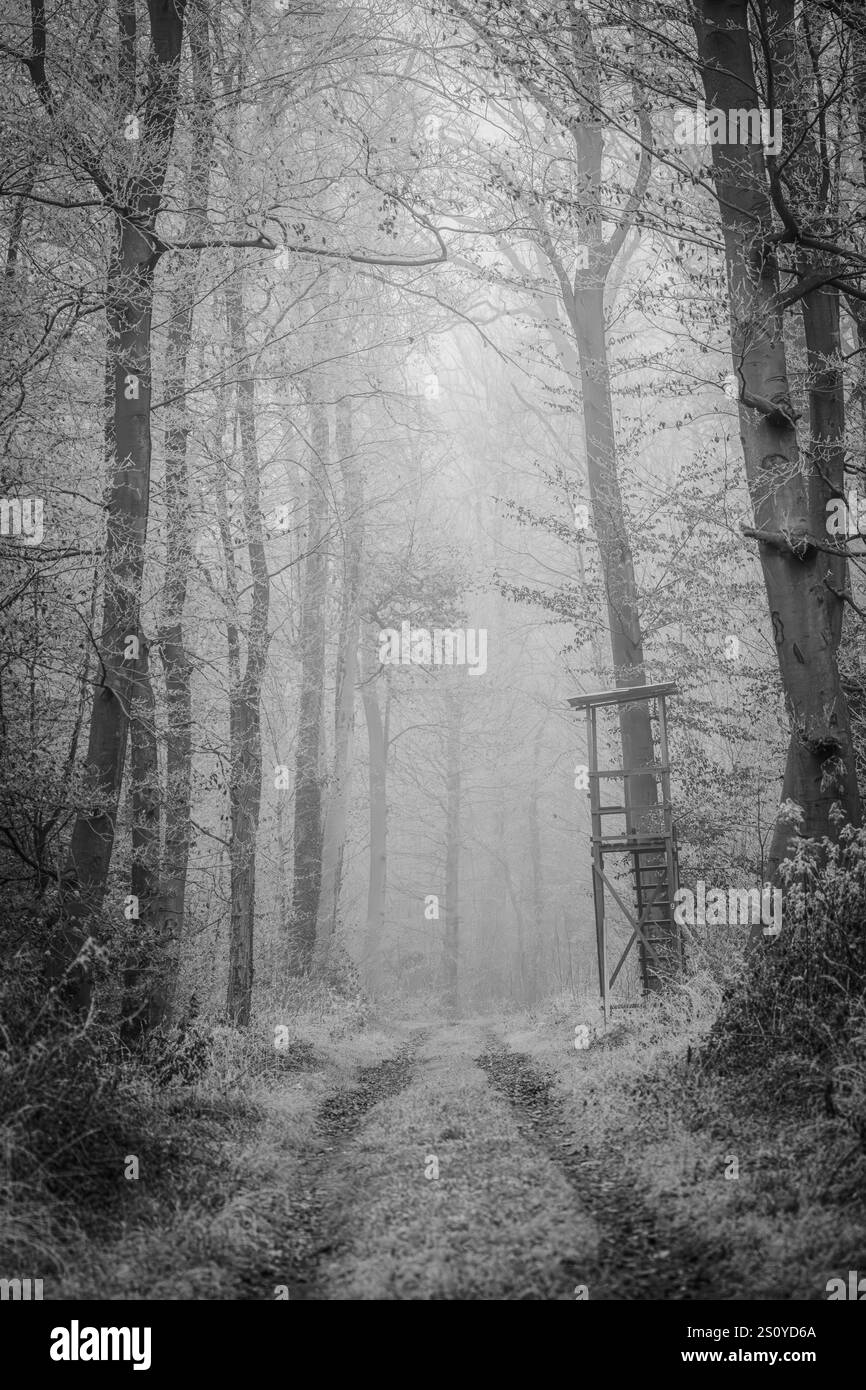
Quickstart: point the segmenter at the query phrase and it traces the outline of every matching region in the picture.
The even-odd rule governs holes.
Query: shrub
[[[784,902],[782,934],[752,950],[739,977],[728,984],[705,1051],[705,1061],[714,1068],[727,1073],[761,1072],[768,1090],[799,1076],[807,1093],[823,1087],[829,1113],[836,1114],[833,1087],[844,1083],[850,1122],[856,1128],[866,1114],[866,1025],[863,1018],[866,993],[866,831],[845,827],[838,842],[797,839],[793,857],[782,865]]]

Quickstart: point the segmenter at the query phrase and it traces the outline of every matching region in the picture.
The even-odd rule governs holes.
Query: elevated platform
[[[592,870],[599,976],[605,1020],[609,1020],[611,1009],[624,1007],[611,1001],[611,991],[633,946],[637,941],[644,994],[660,990],[672,975],[681,975],[683,966],[682,934],[672,915],[678,883],[678,858],[671,800],[666,698],[679,690],[674,682],[650,685],[630,686],[573,697],[567,702],[573,710],[585,710],[587,725],[588,789],[590,797]],[[658,719],[658,750],[653,745],[652,760],[637,766],[602,769],[598,765],[598,708],[632,706],[641,702],[655,702]],[[605,890],[615,900],[633,930],[611,974],[608,960],[610,943],[607,923]],[[606,856],[629,855],[635,908],[631,910],[612,881],[605,863]],[[623,796],[608,804],[602,802],[601,785],[607,779],[622,780]],[[614,815],[625,819],[625,830],[605,832],[604,820]]]

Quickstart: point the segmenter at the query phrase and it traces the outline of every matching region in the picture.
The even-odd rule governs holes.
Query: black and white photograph
[[[833,1302],[866,1301],[866,110],[866,5],[853,0],[0,0],[0,1321],[30,1369],[61,1378],[102,1361],[170,1383],[178,1326],[205,1317],[215,1375],[238,1333],[253,1372],[255,1339],[311,1336],[309,1303],[532,1301],[607,1305],[568,1313],[569,1335],[638,1373],[704,1363],[812,1364],[856,1326]],[[641,1305],[658,1305],[657,1338],[637,1331]],[[252,1315],[215,1304],[288,1304]]]

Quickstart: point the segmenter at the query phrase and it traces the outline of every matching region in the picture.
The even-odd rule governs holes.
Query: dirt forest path
[[[308,1148],[292,1179],[291,1195],[268,1266],[246,1276],[240,1298],[450,1300],[696,1299],[732,1296],[707,1272],[725,1268],[713,1251],[672,1230],[662,1231],[614,1152],[604,1170],[554,1092],[552,1075],[481,1021],[411,1031],[387,1060],[357,1069],[350,1084],[330,1092],[318,1107]]]
[[[753,1104],[738,1082],[713,1077],[700,1063],[701,1018],[675,1029],[661,1006],[610,1028],[579,1023],[588,1011],[566,1007],[539,1014],[512,1012],[446,1022],[436,1016],[280,1015],[240,1040],[228,1030],[212,1032],[214,1050],[204,1079],[167,1083],[146,1147],[139,1142],[139,1180],[114,1179],[117,1192],[109,1216],[88,1222],[89,1207],[79,1204],[75,1240],[56,1245],[50,1297],[124,1300],[327,1301],[807,1301],[824,1299],[829,1278],[861,1266],[866,1227],[851,1215],[859,1169],[843,1167],[851,1134],[838,1126],[838,1191],[830,1191],[825,1154],[800,1116]],[[118,1155],[136,1152],[126,1132],[118,1137]]]

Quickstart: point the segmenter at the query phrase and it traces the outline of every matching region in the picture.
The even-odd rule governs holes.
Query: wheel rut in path
[[[590,1153],[559,1097],[552,1093],[555,1078],[525,1054],[510,1051],[494,1038],[476,1062],[498,1092],[511,1104],[525,1133],[534,1139],[556,1163],[598,1224],[601,1235],[597,1256],[587,1268],[582,1282],[588,1286],[590,1299],[634,1301],[681,1301],[736,1298],[737,1289],[726,1275],[728,1263],[724,1247],[713,1248],[695,1238],[687,1228],[659,1217],[640,1196],[640,1172],[633,1162],[624,1165],[622,1152],[613,1146],[603,1158]]]
[[[312,1150],[298,1173],[291,1180],[294,1188],[286,1214],[281,1221],[280,1248],[273,1251],[266,1264],[245,1278],[241,1300],[273,1299],[277,1286],[287,1286],[291,1301],[312,1301],[321,1297],[318,1279],[319,1264],[340,1249],[340,1203],[334,1201],[327,1180],[336,1155],[350,1142],[373,1106],[400,1093],[411,1081],[416,1069],[416,1055],[426,1035],[422,1030],[413,1034],[392,1058],[358,1069],[351,1085],[333,1092],[323,1100],[316,1115]]]

